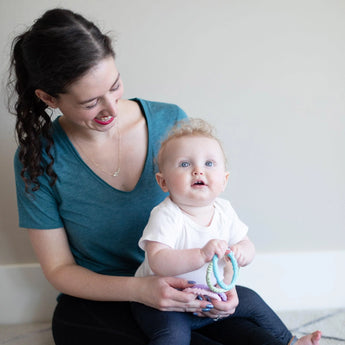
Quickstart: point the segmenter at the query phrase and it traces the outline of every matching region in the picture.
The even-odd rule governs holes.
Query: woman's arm
[[[49,282],[59,291],[66,294],[82,298],[96,300],[113,300],[115,295],[115,291],[118,290],[116,294],[117,300],[124,300],[125,296],[121,296],[121,290],[116,285],[126,284],[126,279],[119,279],[115,281],[109,276],[103,276],[86,269],[76,264],[69,247],[66,234],[63,228],[49,230],[41,230],[29,229],[29,236],[33,247],[44,274]],[[128,287],[121,286],[123,289],[128,291]]]
[[[192,286],[186,280],[177,278],[161,278],[152,276],[143,278],[127,277],[118,277],[102,275],[91,271],[76,264],[69,247],[66,234],[63,228],[50,230],[41,230],[29,229],[29,235],[30,239],[43,271],[48,281],[59,291],[66,294],[90,300],[109,301],[134,301],[142,303],[161,310],[174,311],[180,311],[199,312],[210,302],[196,300],[194,295],[179,291],[177,290]]]

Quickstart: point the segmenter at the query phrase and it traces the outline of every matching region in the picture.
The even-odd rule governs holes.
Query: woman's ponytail
[[[8,85],[16,99],[15,103],[9,110],[17,116],[16,123],[16,132],[19,145],[19,158],[22,164],[21,176],[25,182],[26,190],[31,186],[32,192],[40,188],[39,177],[45,173],[50,179],[51,186],[56,182],[57,176],[53,169],[54,159],[52,152],[53,142],[51,117],[47,112],[47,106],[36,96],[35,91],[39,89],[56,98],[61,94],[68,92],[68,86],[83,76],[103,59],[109,56],[115,56],[109,37],[103,34],[94,24],[83,17],[69,10],[61,9],[54,9],[46,12],[34,24],[30,29],[16,38],[13,43],[12,50],[10,75]],[[44,162],[41,155],[45,150],[48,159]]]
[[[31,32],[26,32],[15,39],[12,46],[11,71],[11,75],[15,74],[15,78],[9,82],[9,85],[17,95],[17,99],[11,110],[17,117],[15,125],[19,147],[19,158],[23,166],[21,176],[25,182],[26,192],[31,184],[33,192],[39,188],[38,178],[46,170],[47,174],[51,177],[51,184],[55,183],[57,177],[55,173],[52,169],[54,159],[50,152],[53,142],[51,134],[51,121],[50,117],[46,112],[47,106],[40,100],[36,97],[34,83],[31,81],[23,52],[23,46],[27,37]],[[44,138],[45,144],[45,149],[51,161],[48,164],[45,168],[42,165],[42,138]]]

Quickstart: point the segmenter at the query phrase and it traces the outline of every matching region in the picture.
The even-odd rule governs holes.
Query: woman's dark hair
[[[45,171],[49,177],[51,185],[55,184],[57,176],[53,169],[54,159],[51,151],[54,144],[51,129],[52,121],[46,111],[47,107],[35,94],[35,89],[40,89],[54,97],[64,93],[69,85],[80,78],[103,59],[109,56],[115,56],[109,37],[101,33],[95,25],[80,15],[65,9],[52,9],[43,14],[28,30],[14,39],[12,46],[10,73],[8,81],[8,86],[17,97],[13,107],[9,106],[11,112],[16,115],[16,131],[19,148],[19,159],[23,166],[21,176],[25,182],[26,192],[31,185],[33,191],[38,190],[40,186],[38,179]],[[43,149],[47,153],[48,161],[43,165],[42,156]]]

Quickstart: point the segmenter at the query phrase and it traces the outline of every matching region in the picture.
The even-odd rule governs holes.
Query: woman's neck
[[[116,128],[112,128],[106,132],[100,132],[79,126],[70,121],[63,115],[59,119],[60,125],[73,143],[76,140],[82,143],[86,143],[90,144],[95,143],[99,143],[103,144],[105,142],[109,140],[113,140],[116,135],[117,135]]]

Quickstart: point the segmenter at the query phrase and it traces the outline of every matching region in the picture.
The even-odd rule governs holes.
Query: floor
[[[299,337],[318,329],[322,331],[323,337],[320,343],[322,345],[345,345],[345,309],[339,310],[317,311],[285,312],[281,312],[279,315],[292,332]],[[9,325],[0,325],[0,345],[54,345],[51,334],[50,323],[39,323],[37,324]]]

